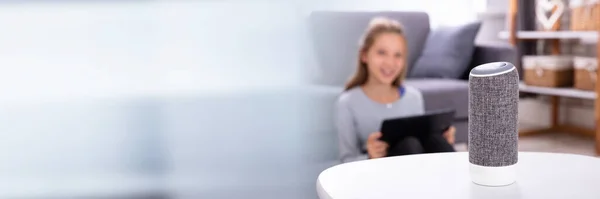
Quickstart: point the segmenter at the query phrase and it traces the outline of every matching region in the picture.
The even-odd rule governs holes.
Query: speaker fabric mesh
[[[519,82],[517,70],[513,69],[512,71],[494,76],[475,76],[471,75],[469,78],[469,112],[468,141],[469,161],[473,164],[490,167],[496,167],[512,165],[517,163],[518,159],[518,102],[519,98],[518,87]]]

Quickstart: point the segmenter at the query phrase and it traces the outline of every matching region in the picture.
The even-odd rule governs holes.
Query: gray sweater
[[[381,123],[384,119],[388,118],[424,114],[424,104],[422,94],[416,88],[405,86],[399,100],[389,104],[383,104],[372,100],[363,92],[362,88],[358,87],[346,91],[339,96],[336,105],[336,126],[339,142],[340,159],[342,163],[368,159],[366,152],[366,141],[369,135],[374,132],[379,132]]]

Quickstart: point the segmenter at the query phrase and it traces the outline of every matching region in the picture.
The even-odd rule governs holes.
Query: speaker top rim
[[[486,77],[495,76],[507,73],[512,71],[516,69],[516,67],[512,64],[508,62],[492,62],[490,63],[482,64],[475,67],[470,71],[470,76],[475,77]]]

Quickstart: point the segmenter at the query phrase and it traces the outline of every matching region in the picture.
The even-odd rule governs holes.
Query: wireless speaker
[[[503,186],[511,184],[516,181],[516,167],[518,160],[518,92],[519,78],[517,70],[513,64],[506,62],[494,62],[477,66],[470,71],[469,82],[469,102],[468,147],[470,167],[470,175],[472,182],[480,185],[491,186]]]

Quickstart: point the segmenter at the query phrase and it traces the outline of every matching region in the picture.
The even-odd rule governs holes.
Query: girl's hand
[[[449,142],[447,143],[454,144],[455,140],[455,129],[452,125],[450,128],[443,133],[443,137]]]
[[[376,132],[369,135],[366,146],[369,158],[370,159],[385,157],[387,154],[387,152],[388,144],[385,142],[378,139],[382,136],[380,132]]]

